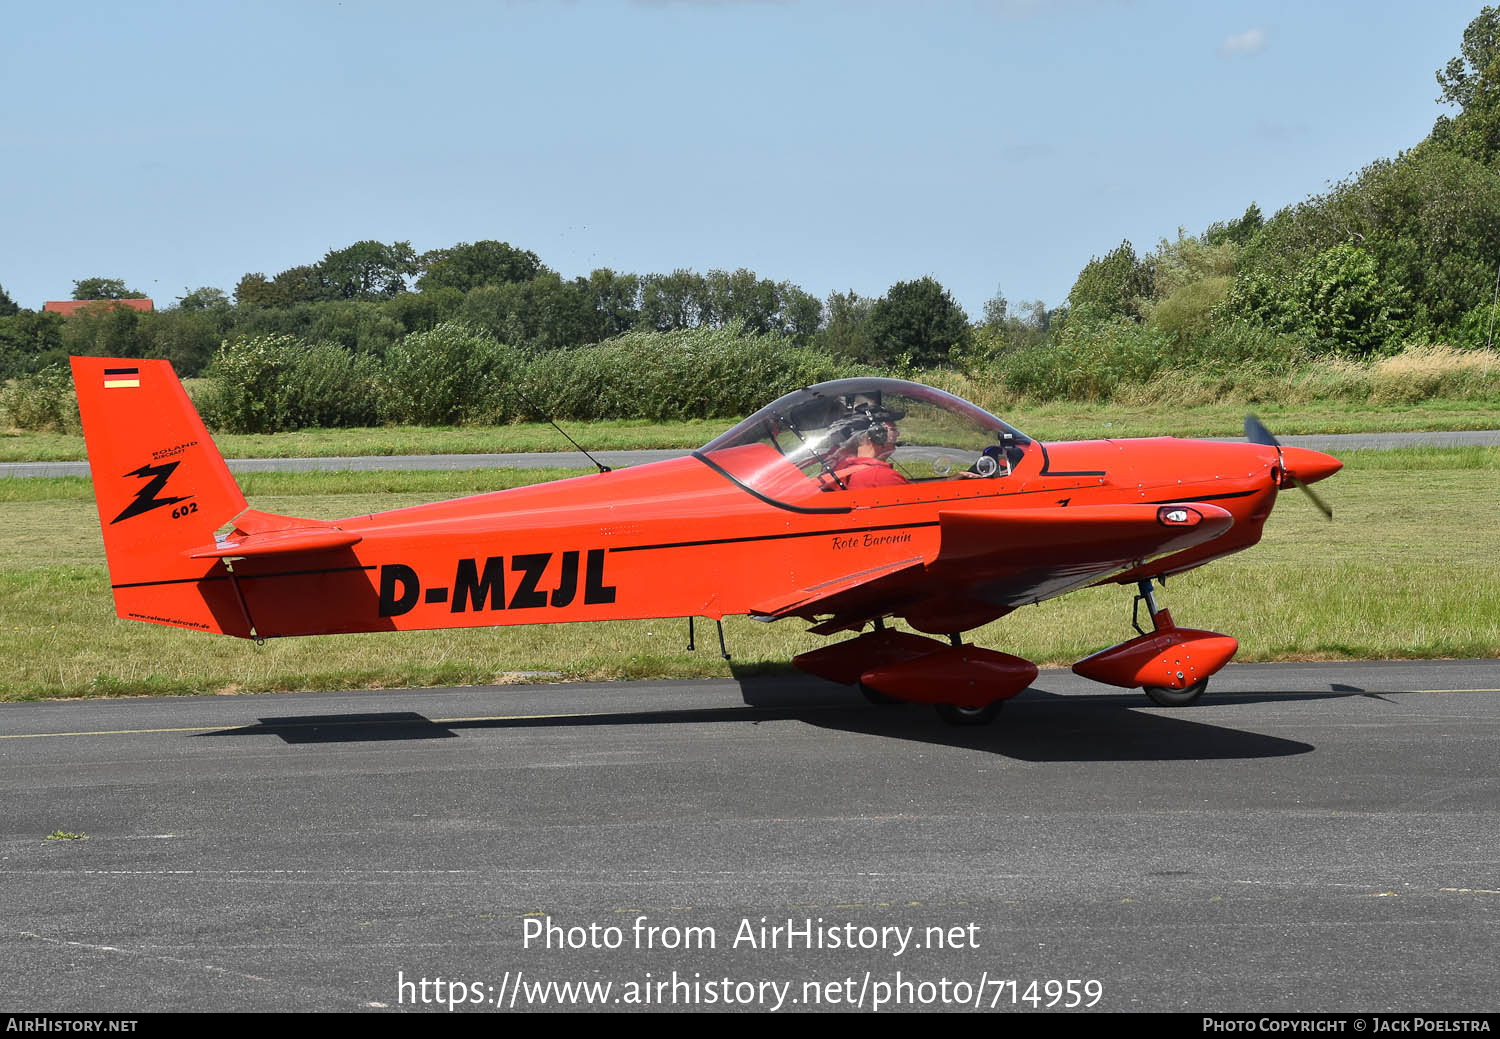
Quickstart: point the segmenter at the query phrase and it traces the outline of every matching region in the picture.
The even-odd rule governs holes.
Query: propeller
[[[1244,430],[1247,440],[1252,443],[1277,448],[1283,482],[1283,487],[1287,481],[1298,487],[1330,521],[1333,517],[1333,510],[1306,484],[1287,468],[1282,446],[1258,418],[1253,414],[1247,414],[1244,421]]]

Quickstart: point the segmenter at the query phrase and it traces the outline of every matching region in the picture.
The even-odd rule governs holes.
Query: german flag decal
[[[140,387],[139,368],[105,368],[104,373],[104,389],[135,388]]]

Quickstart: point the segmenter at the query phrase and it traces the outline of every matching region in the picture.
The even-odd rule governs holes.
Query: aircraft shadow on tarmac
[[[931,709],[920,705],[854,706],[845,710],[805,712],[803,720],[812,725],[842,731],[946,746],[963,747],[1032,762],[1161,761],[1246,759],[1295,755],[1315,750],[1311,744],[1194,720],[1192,707],[1164,714],[1137,695],[1061,696],[1034,686],[1004,708],[992,725],[957,729],[939,721]],[[757,691],[750,679],[741,682],[748,703],[775,691]],[[1252,693],[1235,701],[1252,701],[1258,698]]]
[[[1005,707],[998,719],[988,727],[954,728],[940,722],[930,708],[914,705],[870,706],[848,689],[827,683],[780,677],[747,677],[740,680],[743,706],[567,713],[435,721],[415,712],[361,713],[260,719],[256,724],[198,734],[193,738],[236,736],[275,736],[289,744],[401,741],[456,738],[462,731],[590,728],[646,725],[737,724],[792,720],[829,730],[968,749],[1036,762],[1223,760],[1290,756],[1314,751],[1312,744],[1194,720],[1194,707],[1164,713],[1132,695],[1060,696],[1035,687]],[[1367,694],[1351,686],[1321,692],[1226,694],[1205,699],[1205,704],[1347,698]]]
[[[416,712],[387,712],[274,718],[261,718],[257,724],[212,732],[194,734],[195,738],[205,736],[242,736],[275,735],[288,744],[401,741],[457,738],[451,726],[435,722]]]

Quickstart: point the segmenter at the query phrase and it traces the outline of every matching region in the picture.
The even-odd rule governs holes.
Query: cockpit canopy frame
[[[1013,470],[1033,442],[1024,433],[979,407],[945,391],[897,379],[866,377],[831,381],[788,393],[750,416],[696,452],[698,456],[758,495],[787,504],[804,503],[826,492],[857,490],[873,479],[887,485],[943,480],[1004,478]]]

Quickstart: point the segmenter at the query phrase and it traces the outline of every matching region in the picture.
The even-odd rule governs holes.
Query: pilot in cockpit
[[[838,444],[838,454],[834,472],[839,484],[848,489],[859,489],[903,485],[910,481],[892,465],[891,458],[898,444],[899,433],[896,423],[905,414],[881,408],[878,403],[860,403],[855,405],[850,415],[840,420],[830,428],[830,435]]]

